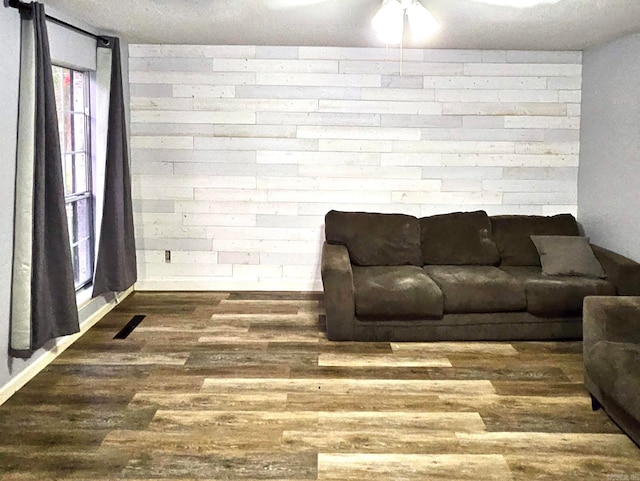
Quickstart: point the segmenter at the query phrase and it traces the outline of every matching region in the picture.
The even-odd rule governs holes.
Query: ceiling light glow
[[[439,24],[433,15],[417,0],[384,0],[380,9],[374,17],[372,21],[373,28],[378,38],[383,42],[390,45],[400,44],[403,38],[405,15],[408,19],[413,38],[417,41],[423,40],[439,29]]]
[[[406,10],[410,28],[414,40],[419,41],[424,40],[437,31],[441,27],[430,11],[425,8],[422,4],[416,1],[411,4]]]
[[[372,26],[378,38],[384,43],[392,45],[401,43],[404,27],[404,7],[396,0],[385,0],[382,6],[372,20]]]

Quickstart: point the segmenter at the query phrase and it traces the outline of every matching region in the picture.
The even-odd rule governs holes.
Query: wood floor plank
[[[511,343],[502,342],[498,343],[482,342],[438,342],[430,343],[409,342],[405,343],[390,343],[394,353],[400,354],[403,353],[413,353],[417,352],[424,353],[428,352],[433,353],[447,354],[464,353],[473,353],[494,356],[517,356],[518,352]]]
[[[226,409],[236,411],[242,410],[255,411],[281,411],[287,402],[287,394],[272,394],[267,397],[260,394],[241,395],[232,393],[220,394],[196,393],[170,393],[154,391],[137,392],[131,401],[130,406],[141,407],[154,407],[158,409],[171,411],[176,410],[204,410],[221,411]]]
[[[22,452],[55,453],[67,453],[76,451],[93,452],[100,446],[106,436],[110,433],[110,429],[96,429],[92,425],[91,429],[83,429],[77,425],[70,430],[62,429],[54,430],[44,430],[39,427],[25,428],[21,426],[4,426],[0,440],[0,461],[8,453],[18,454]]]
[[[197,358],[197,362],[188,362],[181,366],[174,366],[170,365],[158,366],[149,377],[150,380],[155,381],[162,378],[178,381],[196,377],[201,378],[255,378],[257,374],[262,378],[289,378],[290,364],[273,359],[268,362],[259,363],[259,361],[234,364],[234,363],[227,364],[212,362],[208,362],[209,357],[203,356]],[[311,355],[308,362],[313,362]]]
[[[144,454],[131,459],[123,471],[123,478],[135,478],[146,477],[153,478],[190,477],[196,479],[207,479],[244,480],[250,478],[271,480],[285,478],[299,480],[313,480],[317,478],[317,460],[315,454],[309,453],[298,454],[276,453],[267,452],[238,455],[229,454],[195,455],[184,455],[161,453]]]
[[[542,456],[534,453],[530,453],[526,455],[506,455],[505,458],[513,474],[514,481],[551,481],[569,479],[595,481],[614,481],[621,480],[630,481],[637,477],[640,472],[640,461],[637,456],[633,457],[611,457],[607,456],[550,454]]]
[[[334,342],[332,343],[321,338],[316,351],[320,353],[361,354],[394,354],[389,343],[383,343],[375,342],[371,343],[355,342]],[[267,349],[269,352],[282,351],[293,353],[308,353],[311,347],[306,343],[301,343],[291,342],[284,340],[269,342]]]
[[[412,412],[349,412],[342,411],[338,412],[318,412],[318,430],[331,432],[343,430],[355,431],[359,428],[367,430],[384,430],[402,432],[423,431],[421,432],[437,431],[464,432],[485,431],[485,426],[479,414],[471,412],[463,413],[435,412],[424,412],[420,413]]]
[[[181,365],[185,363],[188,358],[188,353],[172,353],[168,352],[162,353],[131,353],[111,352],[97,353],[75,352],[67,356],[59,357],[53,362],[56,364],[81,364],[86,365],[90,364],[105,365]]]
[[[218,352],[215,350],[204,350],[200,349],[192,352],[184,366],[236,367],[243,366],[255,366],[263,373],[270,372],[269,366],[290,366],[295,364],[306,365],[313,365],[317,366],[318,359],[318,355],[314,353],[292,353],[284,351],[276,353],[258,350],[238,350],[230,352]]]
[[[499,455],[461,455],[455,454],[433,455],[409,454],[343,454],[322,453],[318,454],[318,480],[336,481],[372,479],[383,481],[409,480],[480,481],[489,480],[493,481],[512,480],[511,472],[504,458]]]
[[[262,342],[267,343],[277,341],[282,338],[281,332],[276,329],[267,331],[254,331],[243,333],[230,332],[221,334],[216,336],[208,335],[204,335],[198,338],[198,342],[211,344],[222,343],[237,343],[242,344],[245,342]],[[286,338],[288,342],[292,342],[318,344],[319,340],[318,334],[313,332],[301,332],[299,333],[290,333]]]
[[[333,394],[344,394],[351,393],[363,395],[377,395],[382,392],[386,393],[421,394],[448,394],[491,394],[495,392],[490,382],[486,380],[462,381],[440,380],[404,380],[368,379],[226,379],[206,378],[201,391],[207,392],[231,391],[238,392],[284,392],[288,393],[297,392],[323,392]]]
[[[173,432],[163,432],[160,437],[157,431],[139,430],[111,430],[101,443],[101,447],[125,450],[136,456],[152,453],[158,454],[181,455],[196,453],[203,455],[229,454],[240,455],[251,452],[296,452],[289,449],[280,449],[282,437],[282,431],[277,429],[256,427],[251,430],[231,428],[215,428],[206,431],[192,430]]]
[[[337,379],[370,380],[416,380],[418,381],[430,379],[430,370],[426,367],[412,367],[408,368],[402,367],[368,366],[360,367],[346,367],[340,366],[334,367],[316,366],[318,365],[297,363],[290,366],[290,378],[315,379]]]
[[[19,453],[2,453],[2,471],[6,480],[31,480],[35,481],[54,480],[67,478],[78,479],[112,478],[119,475],[129,461],[130,454],[118,449],[102,449],[94,451],[81,450],[62,453],[56,452],[39,452],[35,450],[26,450]]]
[[[311,412],[238,411],[182,410],[161,410],[157,411],[148,427],[149,429],[163,432],[172,431],[179,431],[183,429],[206,431],[216,428],[239,428],[245,430],[249,437],[252,430],[262,426],[279,431],[286,429],[302,429],[309,426],[313,427],[317,426],[319,413]]]
[[[443,406],[437,394],[386,394],[379,396],[364,396],[357,394],[345,394],[313,393],[288,393],[286,409],[290,411],[306,410],[327,411],[359,411],[368,412],[379,411],[384,412],[388,411],[395,412],[403,411],[416,412],[428,411],[431,406]]]
[[[533,452],[540,456],[547,452],[551,457],[561,452],[565,455],[622,457],[640,460],[640,450],[625,434],[574,433],[509,432],[455,432],[461,448],[465,453],[482,454],[488,454],[497,453],[505,455],[528,455]]]
[[[324,306],[321,293],[187,292],[135,293],[117,307],[0,408],[0,481],[112,481],[265,480],[280,481],[307,480],[356,481],[468,480],[631,481],[640,474],[640,451],[601,410],[594,412],[583,384],[582,342],[461,342],[401,343],[331,342],[326,338]],[[112,338],[135,315],[147,316],[125,341]]]
[[[519,381],[503,380],[491,380],[492,384],[498,394],[505,396],[519,395],[522,396],[539,396],[562,397],[570,396],[583,397],[587,397],[588,393],[583,383],[577,382],[542,382],[534,380]]]
[[[487,379],[491,381],[528,381],[533,380],[560,383],[570,381],[563,370],[557,367],[541,366],[530,366],[523,368],[518,366],[498,365],[490,365],[492,366],[462,367],[434,367],[428,370],[428,375],[430,379],[461,379],[459,380]]]
[[[127,408],[99,405],[82,408],[78,407],[64,409],[52,404],[43,404],[45,405],[15,407],[10,410],[0,410],[0,432],[21,429],[31,430],[46,425],[48,430],[71,430],[75,429],[86,430],[95,429],[100,430],[120,428],[127,426],[131,428],[144,428],[150,423],[155,414],[156,408]]]
[[[369,453],[384,454],[388,453],[407,454],[421,453],[436,454],[446,454],[459,450],[458,441],[454,433],[447,431],[430,431],[416,430],[398,431],[382,429],[378,430],[369,430],[360,426],[357,430],[349,431],[344,429],[332,431],[327,430],[309,431],[284,431],[282,435],[283,449],[289,449],[293,451],[307,451],[345,453]]]
[[[367,367],[371,366],[382,367],[452,367],[450,362],[446,357],[440,356],[405,356],[401,357],[392,355],[354,354],[323,353],[319,355],[318,366],[329,367]]]

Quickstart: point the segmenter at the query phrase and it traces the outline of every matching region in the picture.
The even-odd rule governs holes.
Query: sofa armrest
[[[354,295],[353,274],[349,254],[346,246],[329,244],[325,242],[323,246],[322,254],[321,273],[324,290],[326,317],[327,336],[329,340],[351,340],[353,336],[353,329],[355,317],[355,302]]]
[[[635,296],[640,295],[640,263],[616,253],[598,246],[592,244],[592,248],[595,255],[605,271],[608,280],[614,284],[618,295],[627,296]]]

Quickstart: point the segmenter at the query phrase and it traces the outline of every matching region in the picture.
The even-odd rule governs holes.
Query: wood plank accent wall
[[[323,215],[330,209],[400,212],[421,216],[459,210],[485,209],[490,213],[550,214],[576,211],[580,115],[582,56],[580,52],[405,50],[401,76],[399,50],[346,48],[231,46],[130,45],[133,187],[141,289],[201,289],[320,290],[319,261],[323,232]],[[172,263],[164,262],[164,250],[172,250]]]

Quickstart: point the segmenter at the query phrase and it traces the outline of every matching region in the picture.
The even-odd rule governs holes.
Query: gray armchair
[[[585,386],[591,395],[594,410],[602,407],[617,425],[627,433],[636,444],[640,445],[640,297],[629,297],[591,296],[584,299],[583,341],[585,372]]]

